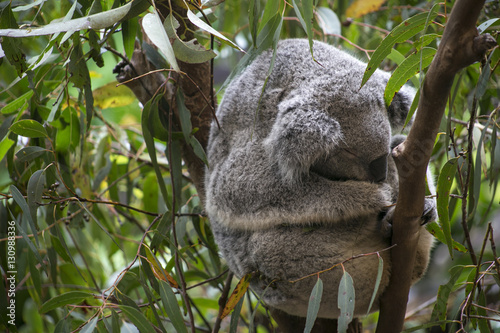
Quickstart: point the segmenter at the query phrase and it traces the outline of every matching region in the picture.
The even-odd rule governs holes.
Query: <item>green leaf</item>
[[[367,311],[367,315],[369,314],[372,307],[374,301],[377,295],[381,280],[383,272],[383,260],[381,256],[378,256],[378,260],[379,262],[377,275],[375,284],[371,299]]]
[[[447,244],[446,241],[443,231],[442,231],[437,223],[429,223],[425,225],[427,232],[429,232],[441,242],[444,244]],[[454,240],[453,241],[453,249],[463,253],[467,253],[467,249],[461,244]]]
[[[34,92],[32,91],[34,90],[29,90],[29,91],[12,101],[2,108],[0,112],[3,114],[10,114],[15,112],[22,108],[25,104],[32,96]]]
[[[54,309],[62,307],[69,304],[78,304],[86,298],[94,296],[90,293],[82,291],[69,291],[71,292],[64,293],[53,297],[44,303],[40,309],[40,313],[46,313]]]
[[[151,13],[145,15],[142,20],[142,24],[144,31],[148,37],[158,48],[160,52],[167,61],[172,67],[175,71],[179,72],[180,70],[179,66],[176,60],[175,54],[167,34],[159,16],[156,10]]]
[[[387,83],[384,93],[384,98],[386,105],[390,105],[395,95],[408,80],[417,74],[420,70],[428,67],[431,63],[437,50],[429,48],[424,48],[422,51],[412,54],[400,64],[391,76]]]
[[[201,63],[206,62],[215,57],[216,53],[211,50],[207,50],[203,45],[199,44],[197,40],[193,39],[189,41],[184,41],[177,35],[176,30],[180,25],[173,15],[169,14],[165,20],[164,27],[169,38],[174,40],[172,45],[175,55],[177,59],[187,63]]]
[[[125,52],[128,59],[132,59],[132,57],[135,45],[135,39],[137,35],[138,26],[139,26],[137,17],[132,19],[122,22],[122,38]]]
[[[177,299],[172,289],[168,283],[160,279],[160,293],[161,297],[165,310],[175,329],[177,333],[187,333],[187,329],[182,316]]]
[[[37,146],[29,146],[21,149],[15,154],[17,158],[18,162],[29,162],[38,157],[42,156],[45,152],[50,151],[50,150]],[[0,156],[0,161],[1,159],[1,154]]]
[[[432,41],[441,36],[437,34],[428,34],[421,36],[414,44],[414,46],[418,52],[419,51],[423,49],[423,48],[432,42]]]
[[[318,314],[322,297],[323,291],[323,284],[322,280],[321,280],[318,275],[318,279],[310,294],[305,326],[304,333],[309,333],[311,332]]]
[[[33,3],[22,6],[18,6],[12,9],[12,12],[15,12],[26,11],[36,6],[40,5],[47,0],[37,0],[33,2]]]
[[[450,270],[451,277],[447,283],[439,287],[436,302],[433,309],[430,321],[434,322],[438,320],[445,320],[447,317],[447,312],[448,300],[450,295],[454,288],[456,282],[460,276],[463,270],[464,266],[454,266]],[[444,332],[445,330],[445,323],[441,327]]]
[[[34,225],[37,231],[39,229],[38,225],[37,212],[39,205],[42,201],[42,197],[44,182],[44,178],[42,177],[44,170],[36,170],[32,175],[29,180],[27,190],[27,202]]]
[[[144,315],[143,313],[136,309],[136,308],[124,305],[119,305],[119,307],[122,311],[129,319],[139,330],[142,333],[156,333],[153,326],[151,324],[148,320]]]
[[[250,0],[249,11],[249,23],[250,29],[253,45],[253,47],[257,48],[257,41],[258,23],[260,15],[260,1],[258,0]],[[272,1],[268,1],[268,3],[270,2]]]
[[[65,247],[62,243],[60,239],[54,235],[51,234],[50,236],[51,240],[51,243],[53,247],[59,256],[64,260],[68,262],[72,261],[71,260],[70,256],[69,256],[67,251]]]
[[[105,233],[115,244],[123,253],[124,251],[120,245],[118,244],[114,238],[99,221],[97,217],[88,209],[86,205],[79,201],[77,201],[77,203],[81,208],[87,212],[87,213],[94,221]]]
[[[453,253],[452,248],[453,244],[451,234],[451,230],[449,218],[449,198],[451,185],[452,185],[457,166],[458,156],[457,158],[453,158],[446,162],[446,163],[441,170],[438,180],[437,189],[437,209],[439,218],[439,222],[444,234],[445,239],[449,250],[450,255],[453,259]]]
[[[243,296],[238,302],[234,309],[232,314],[231,315],[230,326],[229,333],[237,333],[238,323],[241,311],[242,306],[245,298]]]
[[[18,121],[10,126],[10,130],[14,133],[25,137],[34,138],[44,137],[48,138],[48,134],[42,124],[34,120],[28,119]]]
[[[41,295],[42,297],[41,286],[41,278],[39,269],[36,268],[36,262],[32,252],[28,252],[28,257],[30,274],[33,285],[38,295],[37,304],[40,300]]]
[[[26,61],[26,55],[22,51],[22,43],[20,39],[9,37],[1,38],[1,45],[7,59],[11,65],[15,67],[18,76],[21,77],[23,76],[28,68],[28,65]],[[18,26],[15,18],[12,12],[10,3],[7,5],[0,9],[0,28],[8,28],[6,29],[0,29],[0,33],[7,30],[12,31],[17,31]]]
[[[15,142],[7,137],[6,135],[0,142],[0,161],[3,159],[9,150],[14,144]]]
[[[203,21],[197,16],[189,9],[187,9],[187,16],[189,20],[192,23],[199,28],[203,30],[208,32],[216,37],[221,41],[226,44],[242,52],[244,52],[244,50],[242,49],[219,32],[213,28]]]
[[[341,35],[341,23],[336,13],[327,7],[319,7],[315,10],[318,17],[318,22],[324,33],[328,34]]]
[[[0,36],[19,37],[29,37],[55,34],[63,32],[72,32],[90,29],[99,30],[109,27],[123,19],[127,19],[132,14],[136,15],[149,7],[148,1],[137,1],[131,1],[120,7],[111,10],[88,16],[66,21],[57,21],[41,27],[40,28],[18,29],[0,29]]]
[[[348,272],[344,270],[344,272],[339,285],[338,294],[338,307],[340,310],[340,315],[338,319],[338,333],[346,332],[349,324],[353,318],[355,303],[355,292],[352,278]]]
[[[28,204],[19,190],[13,185],[10,186],[10,191],[12,195],[14,200],[19,206],[22,209],[23,213],[27,218],[31,228],[36,242],[36,246],[39,247],[39,242],[37,232],[38,231],[36,226],[31,215],[31,211]],[[42,261],[40,256],[37,250],[33,247],[34,251],[38,256],[39,261]],[[31,242],[26,233],[26,240],[29,244]],[[19,230],[24,230],[22,226]],[[42,264],[43,266],[43,261]]]
[[[96,316],[93,318],[85,324],[85,325],[80,331],[80,333],[93,333],[98,321],[98,316]]]
[[[496,23],[496,22],[500,20],[500,18],[494,18],[482,23],[483,24],[479,25],[477,29],[478,29],[479,34],[481,34],[492,25]]]
[[[66,333],[72,330],[70,328],[70,323],[68,318],[65,317],[59,321],[56,326],[54,330],[54,333]]]
[[[310,49],[311,54],[314,59],[313,52],[313,35],[312,30],[313,8],[313,4],[312,0],[292,0],[294,10],[303,28],[306,32],[308,38]]]
[[[393,46],[397,43],[405,42],[407,40],[423,30],[429,21],[434,19],[437,15],[437,11],[440,7],[435,5],[428,13],[420,13],[404,21],[391,31],[390,35],[387,35],[377,48],[368,63],[362,80],[361,87],[366,83],[369,78],[375,71],[383,60],[389,55]]]
[[[179,115],[179,119],[181,124],[182,131],[184,135],[186,142],[190,142],[190,137],[192,130],[191,118],[191,114],[189,110],[187,108],[185,104],[184,93],[180,90],[182,89],[177,89],[176,96],[176,102]]]
[[[205,165],[209,166],[208,159],[205,152],[203,148],[199,142],[196,138],[197,137],[192,136],[189,142],[194,151],[195,155],[201,159]]]
[[[156,155],[156,150],[153,137],[152,125],[150,120],[151,116],[151,113],[155,111],[158,107],[157,103],[161,96],[157,96],[152,100],[148,101],[144,107],[142,113],[141,121],[142,131],[144,139],[151,161],[157,177],[158,182],[164,201],[169,209],[171,209],[171,203],[168,199],[168,194],[163,177],[160,170]]]

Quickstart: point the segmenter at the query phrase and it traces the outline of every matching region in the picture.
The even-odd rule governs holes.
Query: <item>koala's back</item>
[[[374,104],[383,109],[380,91],[380,82],[388,79],[388,73],[377,71],[360,91],[361,79],[367,65],[352,56],[330,45],[315,41],[314,46],[314,61],[309,50],[308,41],[303,39],[288,39],[279,42],[273,69],[266,84],[265,83],[271,64],[272,51],[268,50],[263,53],[242,72],[226,89],[221,105],[217,111],[217,118],[224,130],[223,136],[232,142],[241,138],[247,141],[257,141],[261,138],[267,136],[277,116],[277,106],[280,102],[293,98],[295,94],[300,94],[305,100],[310,98],[318,100],[318,106],[323,103],[334,100],[336,107],[346,107],[352,117],[361,112],[370,104]],[[238,142],[233,145],[238,147]]]

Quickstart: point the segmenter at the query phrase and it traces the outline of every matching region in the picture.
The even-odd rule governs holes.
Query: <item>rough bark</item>
[[[137,42],[133,56],[129,63],[122,62],[115,70],[118,82],[124,82],[148,73],[143,77],[128,82],[124,84],[131,89],[142,104],[150,100],[159,89],[166,84],[167,93],[165,97],[165,103],[159,103],[160,112],[168,118],[168,113],[173,109],[173,128],[178,131],[181,127],[177,109],[170,92],[174,90],[173,84],[179,84],[185,96],[185,105],[190,110],[192,127],[200,129],[194,135],[205,150],[208,141],[210,126],[214,113],[213,107],[216,103],[210,99],[214,96],[211,83],[211,66],[210,62],[194,64],[178,62],[182,74],[174,73],[170,75],[173,80],[169,83],[163,74],[150,72],[157,69],[147,60],[145,53]],[[202,203],[205,197],[204,182],[204,175],[205,165],[194,153],[189,143],[182,142],[182,155],[190,176]],[[186,18],[185,24],[181,24],[177,32],[178,36],[183,36],[188,40],[193,38],[192,31],[196,30]],[[170,12],[167,1],[161,2],[157,1],[157,6],[161,15],[165,18]],[[181,17],[187,16],[184,8],[173,5],[172,10]],[[147,43],[147,36],[143,34],[144,39]]]
[[[495,40],[487,34],[479,36],[475,25],[485,1],[465,0],[458,0],[455,4],[445,28],[442,39],[435,57],[426,75],[421,91],[417,115],[411,130],[405,142],[398,146],[393,153],[399,173],[399,195],[394,216],[392,243],[398,245],[391,250],[392,269],[390,283],[381,298],[380,313],[377,329],[377,333],[400,332],[403,326],[416,250],[421,228],[418,221],[424,206],[425,186],[425,176],[427,167],[455,74],[461,69],[477,61],[481,60],[487,50],[496,45]]]

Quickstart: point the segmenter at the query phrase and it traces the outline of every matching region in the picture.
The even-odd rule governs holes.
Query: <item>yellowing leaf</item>
[[[123,85],[118,86],[112,82],[93,91],[94,101],[94,105],[99,107],[102,109],[113,108],[123,106],[127,106],[137,101],[130,89]]]
[[[241,279],[238,283],[226,304],[224,309],[221,315],[221,319],[225,318],[236,306],[241,298],[244,296],[249,286],[250,280],[253,275],[253,273],[249,273],[242,277]]]
[[[167,271],[160,267],[156,259],[152,253],[151,252],[149,248],[145,247],[146,254],[147,256],[147,260],[150,265],[153,272],[153,273],[157,279],[168,282],[169,283],[171,287],[177,288],[179,287],[177,282],[176,281]]]
[[[358,18],[375,11],[378,10],[385,1],[386,0],[356,0],[346,9],[346,16],[353,18]]]

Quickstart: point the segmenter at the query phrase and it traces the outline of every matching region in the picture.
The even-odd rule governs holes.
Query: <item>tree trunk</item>
[[[486,51],[496,44],[495,40],[487,34],[479,36],[476,27],[476,22],[485,1],[465,0],[457,0],[451,13],[436,54],[424,80],[421,91],[417,115],[406,141],[394,149],[393,154],[399,172],[399,195],[394,215],[392,243],[397,245],[391,251],[392,269],[390,283],[381,298],[380,315],[376,333],[400,332],[403,326],[419,234],[421,228],[419,219],[424,206],[426,170],[455,75],[461,69],[483,58]]]

